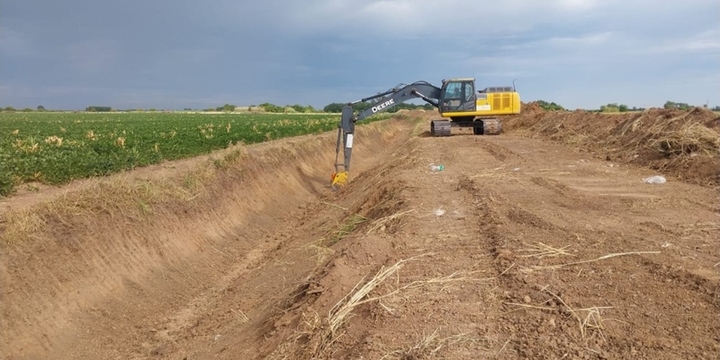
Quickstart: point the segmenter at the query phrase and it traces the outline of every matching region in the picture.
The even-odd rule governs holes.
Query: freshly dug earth
[[[580,111],[544,111],[538,104],[533,102],[524,106],[522,115],[513,117],[504,122],[504,128],[533,138],[538,137],[556,140],[564,144],[575,146],[607,160],[642,165],[668,174],[686,182],[698,184],[720,186],[720,116],[706,108],[695,108],[689,111],[652,108],[641,112],[609,114]]]
[[[334,134],[278,141],[216,155],[216,160],[178,166],[183,171],[131,173],[36,201],[27,195],[6,200],[2,217],[2,299],[0,353],[4,359],[275,359],[360,358],[371,359],[566,358],[709,359],[720,355],[720,243],[720,207],[715,179],[717,154],[703,152],[715,145],[704,130],[697,130],[698,148],[680,154],[682,162],[708,158],[704,175],[682,176],[682,170],[648,157],[655,137],[628,136],[611,132],[632,123],[631,116],[583,114],[534,112],[530,106],[522,116],[505,122],[503,136],[428,137],[425,130],[431,114],[411,113],[407,118],[359,127],[349,186],[335,193],[327,187],[334,158]],[[597,141],[585,140],[573,127],[574,140],[546,141],[545,136],[561,140],[571,123],[584,127],[583,134]],[[669,177],[666,184],[647,184],[642,181],[662,168]],[[657,121],[662,137],[686,140]],[[430,164],[445,164],[444,171],[430,172]],[[618,121],[614,126],[586,125],[602,121]],[[686,130],[670,112],[675,128]]]

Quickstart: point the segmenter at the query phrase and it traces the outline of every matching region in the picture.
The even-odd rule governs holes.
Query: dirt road
[[[78,221],[42,208],[42,230],[24,243],[4,244],[2,318],[2,358],[109,359],[308,359],[312,358],[395,359],[528,359],[718,359],[720,352],[720,206],[717,188],[681,182],[670,175],[666,184],[646,184],[643,179],[658,173],[646,167],[608,161],[576,148],[510,133],[492,137],[463,136],[429,138],[407,121],[393,121],[357,133],[356,166],[348,188],[331,193],[327,178],[316,175],[315,167],[331,155],[330,138],[293,140],[263,145],[244,163],[203,179],[216,185],[200,189],[192,202],[171,196],[148,211],[136,203],[124,204],[135,210],[106,210],[97,217]],[[262,154],[279,146],[297,162],[288,164]],[[445,170],[431,173],[430,164],[444,164]],[[127,196],[145,196],[134,186]]]

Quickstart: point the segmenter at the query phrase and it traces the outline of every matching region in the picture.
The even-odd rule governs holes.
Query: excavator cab
[[[458,79],[452,79],[443,81],[440,94],[439,105],[439,109],[441,113],[448,112],[468,112],[475,111],[475,92],[474,79],[470,78],[460,78]]]

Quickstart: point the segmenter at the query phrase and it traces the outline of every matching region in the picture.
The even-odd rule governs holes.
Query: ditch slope
[[[666,184],[646,184],[642,179],[659,173],[651,165],[605,157],[581,143],[575,146],[528,136],[523,130],[557,118],[529,112],[507,123],[511,131],[495,137],[461,136],[433,138],[424,133],[430,114],[414,113],[423,121],[395,120],[359,128],[351,183],[341,191],[330,192],[324,168],[333,163],[334,135],[286,140],[241,149],[171,176],[133,175],[85,187],[53,201],[12,208],[3,213],[1,353],[8,359],[52,358],[65,359],[264,359],[365,358],[369,359],[474,358],[616,358],[671,359],[711,358],[720,352],[720,254],[717,237],[720,224],[718,193],[710,181],[690,181],[670,174]],[[430,172],[430,164],[446,165],[442,172]]]

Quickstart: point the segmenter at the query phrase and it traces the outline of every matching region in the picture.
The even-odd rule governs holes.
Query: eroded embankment
[[[617,114],[606,114],[583,111],[544,111],[536,102],[524,105],[522,114],[503,121],[505,131],[520,133],[532,137],[548,138],[593,153],[597,156],[611,161],[627,163],[648,167],[686,182],[701,185],[720,186],[720,117],[708,109],[696,108],[687,111],[652,108],[641,112]]]
[[[282,140],[254,146],[229,149],[172,178],[159,178],[143,181],[121,176],[92,184],[48,201],[0,213],[2,304],[0,323],[0,353],[7,358],[45,358],[50,352],[59,357],[69,348],[98,346],[92,340],[78,344],[79,320],[86,321],[94,316],[108,320],[107,329],[114,330],[113,320],[150,316],[186,299],[218,282],[225,281],[251,264],[261,260],[263,251],[277,245],[262,238],[282,224],[294,210],[311,200],[321,198],[329,193],[329,176],[334,161],[335,133]],[[409,137],[412,124],[407,118],[359,126],[353,161],[355,172],[359,173]],[[193,320],[181,312],[173,320],[176,324]],[[104,356],[119,355],[110,348],[95,352]],[[108,303],[121,311],[109,315],[104,309]],[[154,330],[172,336],[167,328]],[[146,349],[137,349],[139,353],[147,354]]]

